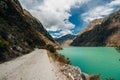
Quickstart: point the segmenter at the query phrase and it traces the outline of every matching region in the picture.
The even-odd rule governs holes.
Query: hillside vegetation
[[[23,54],[25,54],[31,51],[35,48],[44,48],[48,49],[48,46],[51,46],[54,51],[54,48],[58,48],[60,47],[49,34],[46,30],[42,25],[39,20],[38,20],[34,17],[26,10],[22,8],[18,0],[0,0],[0,61],[8,60],[8,59],[19,56]]]

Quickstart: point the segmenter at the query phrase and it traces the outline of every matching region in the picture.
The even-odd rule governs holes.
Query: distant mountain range
[[[40,22],[39,20],[38,20],[34,17],[26,10],[23,9],[20,4],[18,0],[0,0],[0,61],[2,60],[6,60],[10,58],[16,57],[22,54],[23,53],[27,53],[31,51],[35,48],[45,48],[50,47],[50,45],[54,47],[55,48],[59,47],[59,46],[54,40],[51,36],[46,30]]]
[[[109,46],[120,47],[120,10],[116,12],[111,14],[108,16],[102,19],[97,19],[91,22],[86,29],[79,33],[76,37],[71,44],[73,46]]]
[[[69,46],[69,45],[75,37],[75,35],[70,34],[66,34],[68,35],[65,35],[59,38],[55,38],[55,42],[56,40],[60,45],[65,46]]]

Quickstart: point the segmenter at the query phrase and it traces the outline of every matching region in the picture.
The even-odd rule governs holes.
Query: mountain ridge
[[[120,10],[116,11],[118,12],[113,13],[106,17],[102,19],[98,19],[98,20],[99,21],[95,22],[97,20],[95,20],[90,23],[87,28],[78,34],[76,38],[75,38],[71,44],[73,46],[108,46],[119,47],[120,45],[120,15],[119,17],[120,13]],[[94,25],[91,25],[92,22],[93,22]]]

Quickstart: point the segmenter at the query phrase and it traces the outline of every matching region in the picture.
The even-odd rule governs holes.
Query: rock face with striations
[[[76,37],[71,44],[71,45],[76,46],[109,46],[120,47],[120,10],[116,12],[111,14],[107,17],[102,19],[98,19],[91,22],[86,29],[76,36]]]
[[[3,60],[4,60],[21,55],[22,53],[26,53],[32,50],[37,47],[38,48],[47,48],[47,45],[52,45],[54,47],[59,46],[56,43],[46,30],[42,25],[39,20],[38,20],[35,18],[27,11],[22,8],[18,0],[0,0],[0,61]]]

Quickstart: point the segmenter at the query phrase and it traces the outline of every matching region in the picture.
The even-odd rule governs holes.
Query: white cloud
[[[60,32],[61,35],[66,34],[73,33],[69,30],[75,27],[75,25],[68,21],[68,20],[71,15],[70,12],[69,14],[71,8],[76,7],[74,8],[79,7],[86,2],[90,1],[88,0],[19,0],[22,4],[24,8],[25,8],[31,12],[33,16],[37,17],[42,23],[46,28],[47,30],[52,31],[62,30],[61,34]]]
[[[120,0],[113,0],[112,2],[108,3],[107,4],[102,6],[98,6],[91,10],[91,9],[87,12],[86,12],[81,15],[83,19],[85,22],[89,22],[93,20],[98,18],[102,18],[107,15],[108,15],[113,12],[114,8],[114,6],[119,6],[120,4]]]
[[[112,7],[115,6],[120,6],[120,0],[113,0],[113,1],[108,4],[108,5]]]
[[[87,12],[83,14],[82,15],[84,21],[89,22],[93,20],[98,18],[102,18],[106,15],[110,14],[112,12],[113,8],[110,8],[106,6],[99,6],[94,9]]]

